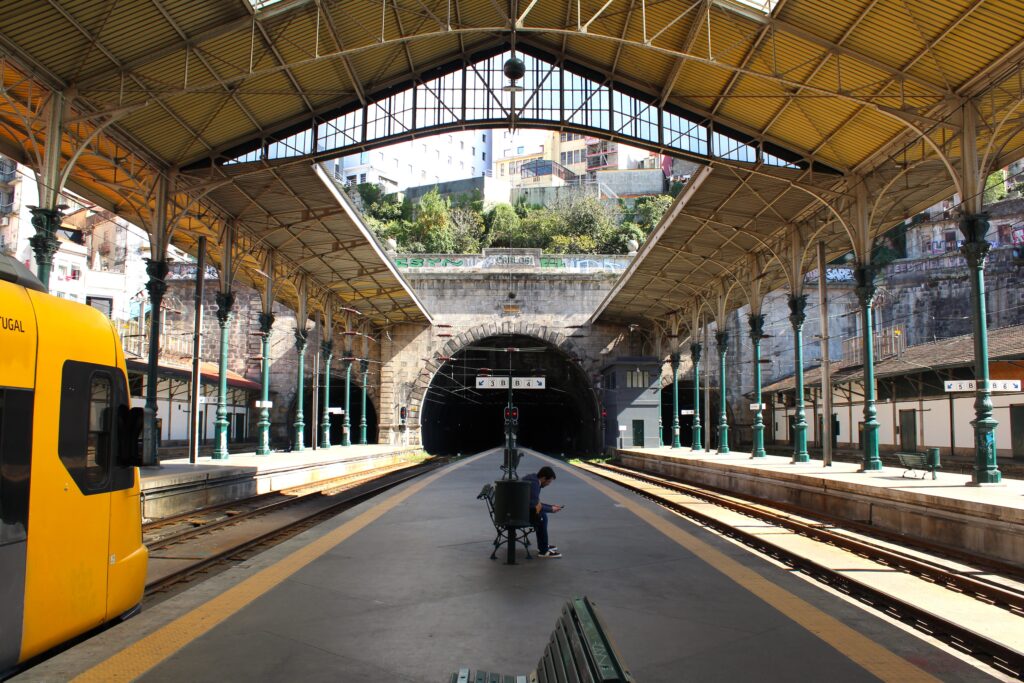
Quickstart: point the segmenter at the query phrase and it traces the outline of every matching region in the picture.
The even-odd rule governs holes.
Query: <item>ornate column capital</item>
[[[259,315],[259,326],[260,330],[263,335],[269,335],[275,320],[275,316],[271,313],[267,313],[261,312]]]
[[[35,253],[37,263],[51,263],[53,254],[59,249],[59,243],[56,237],[56,232],[61,224],[62,212],[59,208],[50,209],[39,207],[31,207],[30,211],[32,215],[31,222],[36,232],[29,238],[29,242]]]
[[[321,342],[321,350],[324,355],[329,358],[333,356],[333,341],[328,340]]]
[[[702,343],[696,342],[690,345],[691,359],[694,363],[698,363],[701,359],[702,347]]]
[[[360,359],[359,364],[360,372],[365,374],[369,368],[369,360],[365,359]]]
[[[860,265],[855,270],[855,279],[856,283],[855,292],[863,307],[871,307],[876,292],[875,277],[876,273],[875,268],[871,265]]]
[[[789,317],[792,325],[796,329],[802,328],[806,318],[806,307],[808,295],[804,294],[802,295],[790,295],[788,302],[791,313]]]
[[[729,338],[728,332],[724,331],[718,331],[715,335],[716,343],[719,353],[724,353],[727,349]]]
[[[681,355],[678,351],[670,354],[670,363],[673,371],[677,370],[680,364],[681,360]]]
[[[146,288],[152,301],[162,298],[167,289],[166,278],[169,268],[168,263],[164,260],[146,259],[146,271],[149,278],[146,284]]]
[[[233,292],[229,291],[228,292],[218,291],[215,295],[215,300],[219,309],[216,312],[218,320],[221,324],[227,324],[232,315],[235,301],[235,296]]]
[[[748,323],[750,328],[750,338],[756,343],[765,337],[764,332],[765,314],[751,314],[748,319]]]
[[[308,331],[297,327],[294,333],[297,351],[298,350],[300,354],[304,352],[308,341]]]
[[[967,261],[969,266],[974,269],[984,268],[991,246],[986,238],[990,225],[987,212],[961,216],[959,223],[959,228],[965,239],[964,243],[960,249]]]

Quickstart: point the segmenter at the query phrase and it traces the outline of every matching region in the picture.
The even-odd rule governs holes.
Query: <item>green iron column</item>
[[[663,397],[662,374],[662,365],[659,363],[658,390],[658,444],[659,448],[664,446],[664,432],[663,409]]]
[[[232,310],[235,298],[233,292],[217,292],[216,299],[218,306],[217,315],[220,332],[220,346],[218,384],[218,398],[216,414],[213,459],[221,460],[229,458],[228,440],[229,424],[227,406],[227,371],[229,346],[230,324],[233,317]]]
[[[342,445],[346,447],[351,446],[350,429],[351,424],[350,417],[351,377],[353,362],[353,356],[347,355],[344,360],[345,368],[345,402],[343,426],[344,427]]]
[[[259,317],[259,324],[262,337],[261,394],[262,405],[257,425],[258,431],[258,442],[256,455],[267,455],[271,453],[269,441],[270,415],[270,410],[267,406],[269,398],[270,352],[270,338],[271,330],[274,320],[274,315],[270,313],[261,313]]]
[[[702,346],[698,341],[690,346],[692,360],[694,372],[694,404],[692,428],[692,438],[691,451],[703,451],[701,428],[700,411],[700,390],[699,371]]]
[[[297,372],[296,405],[294,432],[293,450],[299,452],[304,451],[304,431],[305,427],[303,407],[304,399],[304,359],[307,342],[307,333],[305,329],[296,328],[295,335],[298,365]]]
[[[974,334],[976,396],[974,405],[976,416],[971,423],[975,432],[975,461],[972,479],[973,485],[1001,483],[1001,473],[998,468],[995,432],[998,422],[994,418],[991,397],[987,332],[987,318],[984,279],[984,270],[990,246],[986,238],[989,228],[988,215],[984,213],[963,216],[960,221],[960,229],[966,239],[961,250],[967,260],[971,281]]]
[[[360,367],[362,378],[362,399],[361,406],[360,437],[359,442],[362,446],[367,444],[367,398],[369,370],[369,361],[363,358],[360,362]]]
[[[671,354],[670,359],[673,376],[673,413],[672,430],[673,434],[672,443],[672,448],[681,448],[680,433],[679,407],[678,386],[678,374],[680,363],[680,355],[677,351]]]
[[[150,331],[146,391],[145,416],[146,423],[149,427],[148,441],[149,455],[145,460],[147,465],[158,465],[157,446],[159,439],[156,422],[157,408],[158,369],[160,346],[160,314],[162,302],[167,286],[165,281],[168,270],[167,261],[147,259],[146,270],[149,278],[146,284],[150,299]]]
[[[320,448],[331,448],[330,437],[330,415],[329,411],[330,403],[330,366],[332,358],[333,344],[330,340],[322,343],[322,351],[324,355],[324,377],[323,381],[324,393],[320,427],[321,431]]]
[[[793,463],[804,463],[810,460],[807,448],[807,428],[806,415],[804,407],[804,381],[802,335],[802,329],[806,316],[805,309],[808,295],[790,296],[789,305],[791,313],[790,318],[794,333],[795,385],[795,406]]]
[[[726,454],[730,452],[728,442],[728,423],[726,389],[727,391],[726,360],[729,333],[719,330],[716,334],[716,343],[718,348],[720,377],[720,407],[719,430],[719,441],[718,454]]]
[[[30,209],[32,215],[31,222],[36,231],[34,235],[29,238],[29,242],[33,250],[37,266],[37,276],[48,292],[54,254],[59,250],[59,242],[56,237],[56,233],[61,224],[62,218],[62,213],[60,209],[48,209],[35,207]]]
[[[863,345],[862,353],[864,373],[864,391],[863,454],[862,471],[877,471],[882,469],[882,463],[879,454],[878,433],[879,425],[877,418],[874,366],[874,350],[872,305],[876,290],[874,279],[874,269],[870,266],[859,266],[855,272],[857,285],[855,290],[862,309]]]
[[[752,458],[766,457],[764,446],[764,425],[762,411],[762,397],[760,357],[760,342],[764,336],[763,329],[765,318],[763,314],[749,315],[750,336],[753,348],[754,382],[754,400],[758,407],[755,412],[752,430]]]

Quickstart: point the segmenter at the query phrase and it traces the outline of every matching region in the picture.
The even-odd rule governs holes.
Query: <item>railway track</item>
[[[377,468],[274,494],[267,494],[234,504],[208,508],[195,515],[183,515],[151,523],[143,529],[150,537],[146,542],[150,556],[144,600],[152,603],[159,594],[166,593],[176,586],[191,582],[196,575],[210,572],[220,565],[228,566],[287,539],[391,488],[443,466],[446,462],[430,461],[414,465]],[[189,528],[178,528],[187,523]]]
[[[989,568],[965,566],[958,561],[913,550],[898,548],[888,541],[872,538],[811,517],[805,513],[786,512],[770,506],[622,467],[592,463],[580,467],[780,561],[844,593],[965,652],[1004,672],[1017,677],[1024,677],[1024,652],[1021,638],[1013,636],[1024,632],[1024,585],[994,576],[985,576]],[[708,503],[748,518],[753,518],[868,560],[884,567],[908,574],[928,583],[979,602],[978,609],[994,608],[1004,613],[1003,620],[1020,621],[1003,642],[959,623],[959,617],[942,615],[940,606],[931,604],[926,608],[856,578],[825,563],[789,549],[778,540],[778,534],[759,534],[741,525],[731,524],[714,511],[701,511]]]

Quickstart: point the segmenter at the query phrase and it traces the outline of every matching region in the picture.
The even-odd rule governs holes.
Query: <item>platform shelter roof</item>
[[[1021,112],[1024,5],[1010,0],[850,0],[839,3],[810,0],[123,0],[109,3],[75,0],[8,0],[0,6],[0,52],[4,61],[0,119],[0,149],[39,167],[49,92],[63,92],[69,110],[63,142],[67,161],[82,144],[90,149],[69,171],[68,186],[150,228],[154,217],[152,179],[172,174],[181,211],[175,239],[188,250],[203,231],[215,237],[240,207],[211,183],[245,183],[250,176],[208,172],[248,151],[257,153],[248,164],[284,169],[326,156],[310,132],[353,112],[396,118],[379,102],[513,47],[578,75],[588,96],[607,97],[609,112],[643,128],[672,116],[704,127],[707,149],[669,149],[660,132],[644,145],[711,165],[711,174],[659,234],[662,246],[650,249],[601,314],[612,319],[663,316],[687,304],[677,294],[725,287],[748,267],[750,249],[761,255],[765,282],[786,280],[768,239],[775,225],[799,226],[804,240],[835,229],[828,216],[863,182],[880,201],[872,215],[872,231],[880,232],[941,196],[976,192],[949,179],[960,160],[958,124],[966,106],[975,109],[982,124],[977,152],[987,169],[1016,158],[1024,148]],[[438,125],[367,139],[364,125],[352,127],[355,149],[445,130],[494,125],[462,114]],[[280,228],[269,208],[250,202],[240,226],[253,249],[273,248],[271,234]],[[357,267],[348,263],[307,271],[287,257],[282,272],[308,276],[315,289],[327,292],[323,274]],[[283,197],[291,191],[284,173],[268,173],[265,192]],[[305,144],[297,159],[271,159],[261,152]],[[548,122],[555,128],[584,129],[560,114]],[[402,281],[381,271],[383,293]],[[829,241],[831,254],[847,249],[838,235]],[[385,293],[366,309],[392,306]],[[343,248],[333,259],[356,258]],[[378,256],[366,269],[386,267]]]

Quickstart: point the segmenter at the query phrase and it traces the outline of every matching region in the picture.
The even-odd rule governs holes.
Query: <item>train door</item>
[[[644,420],[632,420],[632,443],[633,447],[641,448],[645,446],[644,425]]]
[[[905,452],[912,452],[917,450],[917,435],[916,414],[916,410],[899,410],[899,431],[900,449]]]
[[[1011,451],[1013,459],[1019,459],[1024,460],[1024,404],[1010,406],[1011,447]]]

